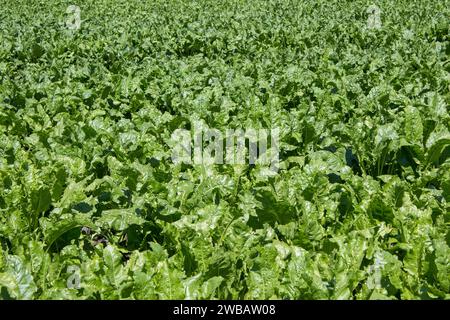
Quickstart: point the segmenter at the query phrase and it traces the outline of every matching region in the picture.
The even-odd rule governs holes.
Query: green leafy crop
[[[75,0],[1,0],[0,15],[0,299],[450,299],[450,62],[449,27],[450,5],[449,1],[391,0],[373,1],[380,11],[378,21],[367,8],[372,4],[366,1],[203,0]],[[171,160],[171,134],[177,129],[192,130],[195,123],[222,130],[241,128],[280,128],[279,171],[269,176],[260,165],[202,165],[175,163]]]

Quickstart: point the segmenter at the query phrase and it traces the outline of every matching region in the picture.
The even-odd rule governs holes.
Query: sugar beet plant
[[[389,0],[374,1],[189,0],[70,0],[1,0],[0,15],[0,297],[4,299],[448,299],[450,295],[449,205],[450,201],[449,32],[449,1]],[[196,125],[221,130],[244,128],[279,129],[279,171],[269,173],[263,165],[176,163],[172,160],[172,133],[178,129],[192,131]]]

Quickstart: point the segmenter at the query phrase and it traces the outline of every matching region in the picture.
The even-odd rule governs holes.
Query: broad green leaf
[[[126,229],[131,225],[141,225],[146,221],[138,215],[134,209],[113,209],[104,211],[103,211],[101,216],[96,222],[97,225],[102,226],[106,226],[113,229],[121,231]]]

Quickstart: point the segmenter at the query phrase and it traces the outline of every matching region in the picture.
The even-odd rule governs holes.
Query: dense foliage
[[[203,298],[248,299],[448,299],[450,295],[450,204],[450,90],[449,1],[395,0],[373,1],[380,8],[381,28],[367,28],[369,1],[317,0],[313,1],[249,0],[110,0],[28,0],[1,0],[0,15],[0,297],[4,299],[198,299]],[[194,122],[215,128],[280,128],[280,171],[268,177],[259,166],[201,165],[173,164],[169,137],[176,128],[190,129]],[[81,7],[81,29],[66,28],[69,4]],[[79,270],[79,287],[69,285],[76,275],[72,270]]]

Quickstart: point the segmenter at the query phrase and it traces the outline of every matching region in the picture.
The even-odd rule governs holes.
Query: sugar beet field
[[[450,299],[450,80],[450,1],[388,0],[375,1],[215,0],[99,0],[0,0],[0,299],[359,299]],[[238,161],[236,150],[244,150],[242,161]],[[252,150],[258,150],[256,161],[252,161]],[[176,150],[185,154],[184,158],[174,156]],[[224,139],[230,130],[236,134]]]

